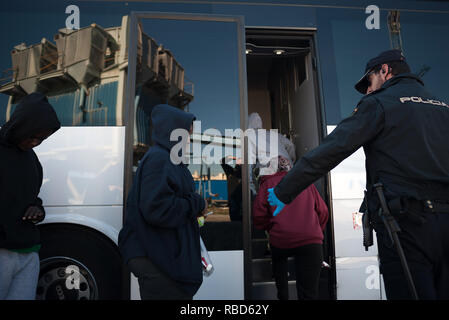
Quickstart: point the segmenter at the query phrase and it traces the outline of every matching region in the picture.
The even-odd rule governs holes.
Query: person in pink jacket
[[[270,206],[267,200],[268,189],[276,186],[292,167],[291,161],[279,155],[279,170],[275,174],[260,177],[259,191],[253,203],[252,213],[254,226],[259,229],[268,231],[272,257],[272,264],[279,300],[288,300],[288,257],[293,256],[295,261],[296,285],[298,299],[318,299],[320,271],[323,259],[322,245],[323,241],[323,234],[328,218],[328,208],[313,184],[306,189],[289,204],[285,206],[281,214],[273,216],[275,207]]]

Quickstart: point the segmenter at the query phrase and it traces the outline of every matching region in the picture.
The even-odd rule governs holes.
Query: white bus
[[[76,19],[76,13],[66,13],[66,3],[46,0],[38,7],[22,1],[2,5],[8,14],[0,23],[7,32],[0,54],[1,70],[6,70],[0,84],[0,125],[7,121],[21,97],[36,90],[47,94],[61,121],[63,127],[35,150],[44,168],[44,181],[41,191],[47,217],[40,225],[42,235],[41,268],[37,294],[38,299],[139,299],[138,286],[135,278],[124,268],[117,247],[117,238],[126,212],[124,206],[138,162],[151,145],[151,109],[156,104],[167,103],[194,113],[202,125],[193,138],[201,140],[203,152],[209,145],[221,146],[224,155],[231,152],[239,157],[246,153],[239,135],[226,135],[225,129],[246,129],[248,115],[254,111],[260,114],[265,129],[277,129],[295,143],[298,158],[317,145],[342,119],[350,114],[361,97],[352,86],[360,77],[368,59],[387,48],[402,48],[414,72],[420,74],[433,93],[448,100],[444,75],[449,69],[449,63],[442,52],[447,52],[449,45],[444,40],[449,31],[449,3],[430,2],[424,7],[421,3],[400,1],[395,3],[380,1],[368,10],[353,0],[337,5],[331,1],[286,1],[277,3],[247,0],[243,1],[162,1],[140,2],[112,1],[85,1],[76,3],[81,23],[80,29],[70,30],[63,26],[64,20]],[[252,228],[248,165],[243,165],[241,180],[228,177],[220,164],[208,164],[206,154],[201,165],[189,165],[199,193],[208,199],[211,215],[200,230],[216,270],[205,281],[193,299],[277,299],[265,234]],[[364,251],[358,211],[365,187],[364,154],[359,150],[315,184],[331,210],[323,247],[325,262],[331,267],[323,267],[320,282],[320,299],[385,299],[378,263],[376,241],[368,251]],[[294,267],[290,265],[290,298],[296,298]],[[29,24],[11,28],[12,20],[29,19]],[[437,43],[440,50],[426,50]]]

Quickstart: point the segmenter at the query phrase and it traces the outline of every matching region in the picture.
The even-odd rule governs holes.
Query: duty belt
[[[422,200],[410,199],[406,199],[406,208],[404,208],[415,212],[438,213],[449,213],[449,202],[440,201],[434,200]]]
[[[430,213],[449,213],[449,202],[433,200],[419,200],[412,198],[399,197],[388,201],[388,205],[391,211],[391,214],[399,219],[407,219],[419,225],[424,224],[427,220],[426,215]]]

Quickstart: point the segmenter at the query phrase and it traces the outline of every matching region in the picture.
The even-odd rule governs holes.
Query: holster
[[[368,251],[368,248],[373,245],[373,228],[371,223],[369,214],[368,213],[364,213],[362,218],[363,236],[363,246],[365,247],[365,251]]]
[[[365,211],[362,217],[363,238],[363,246],[365,247],[365,251],[368,251],[368,248],[373,245],[373,227],[371,219],[371,216],[369,212],[367,195],[367,191],[365,191],[365,196],[364,201],[365,207]]]

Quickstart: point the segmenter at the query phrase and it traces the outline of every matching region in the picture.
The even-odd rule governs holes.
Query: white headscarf
[[[293,166],[294,162],[296,158],[295,152],[295,148],[292,142],[283,136],[279,135],[280,139],[279,144],[279,148],[278,146],[279,151],[278,166],[277,171],[289,171]],[[288,152],[288,148],[289,150],[291,152]]]
[[[258,137],[260,133],[258,129],[262,129],[262,120],[258,113],[255,112],[250,114],[248,118],[248,129],[255,129],[255,136],[248,135],[249,147],[249,159],[257,159],[261,162],[268,164],[261,166],[260,171],[260,175],[268,175],[277,172],[279,168],[278,164],[279,160],[278,155],[290,161],[292,167],[296,159],[295,148],[292,142],[281,134],[277,133],[276,135],[278,146],[278,154],[270,158],[270,134],[271,135],[276,133],[265,130],[266,136],[265,150],[263,150],[263,144],[260,144]],[[263,155],[264,159],[259,159],[256,149]],[[269,157],[269,161],[267,157]]]
[[[251,113],[248,118],[248,128],[255,129],[255,130],[260,129],[262,129],[262,120],[258,113]]]

